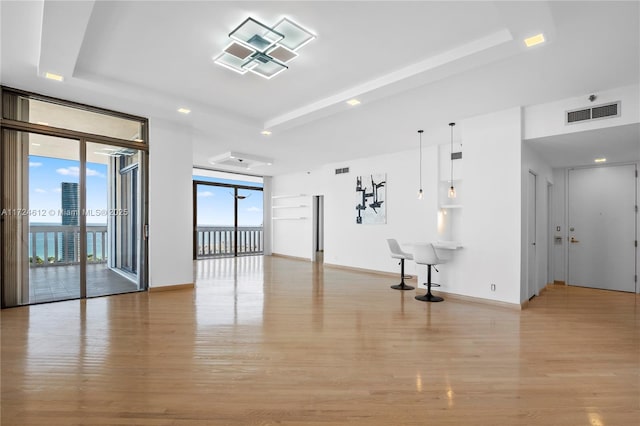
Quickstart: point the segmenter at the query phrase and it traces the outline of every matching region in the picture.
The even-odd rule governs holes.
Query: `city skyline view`
[[[31,224],[62,224],[62,197],[61,193],[62,183],[79,183],[80,161],[29,155],[29,207]],[[106,210],[108,189],[107,184],[107,168],[105,164],[87,162],[86,175],[86,186],[87,190],[86,203],[87,224],[97,224],[101,225],[107,223],[107,216],[97,214]]]

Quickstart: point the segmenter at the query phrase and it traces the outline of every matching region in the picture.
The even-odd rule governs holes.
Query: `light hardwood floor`
[[[395,279],[367,273],[325,268],[308,262],[272,257],[247,257],[196,262],[197,288],[172,292],[140,293],[9,309],[1,311],[2,425],[482,425],[579,425],[602,426],[640,424],[640,297],[631,294],[553,285],[523,311],[453,300],[432,304],[414,301],[415,291],[391,291]]]

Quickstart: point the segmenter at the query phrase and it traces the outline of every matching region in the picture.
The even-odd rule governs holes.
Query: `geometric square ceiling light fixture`
[[[283,18],[274,26],[270,27],[254,19],[249,17],[228,35],[232,40],[213,61],[218,64],[238,73],[244,74],[249,71],[267,79],[271,78],[288,68],[287,63],[298,56],[298,50],[316,37],[315,35],[298,24],[287,18]]]

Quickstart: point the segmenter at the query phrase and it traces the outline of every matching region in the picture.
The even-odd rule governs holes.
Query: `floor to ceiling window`
[[[3,87],[0,153],[1,231],[1,248],[0,273],[2,288],[2,307],[7,307],[144,290],[147,286],[146,254],[148,242],[143,238],[147,215],[146,204],[147,120],[50,98]]]
[[[236,175],[199,169],[195,169],[193,186],[194,198],[194,259],[213,257],[219,257],[263,254],[264,246],[263,219],[263,197],[262,178],[242,175]]]

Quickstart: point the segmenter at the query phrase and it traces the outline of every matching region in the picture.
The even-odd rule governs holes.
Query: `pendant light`
[[[418,130],[419,136],[419,184],[418,199],[421,200],[423,199],[422,178],[422,138],[423,130]]]
[[[450,169],[451,175],[450,185],[451,185],[448,192],[448,197],[451,198],[456,198],[456,191],[454,186],[453,173],[453,129],[455,125],[455,123],[451,122],[453,123],[449,123],[449,124],[451,131],[451,148],[450,157],[451,165]]]

